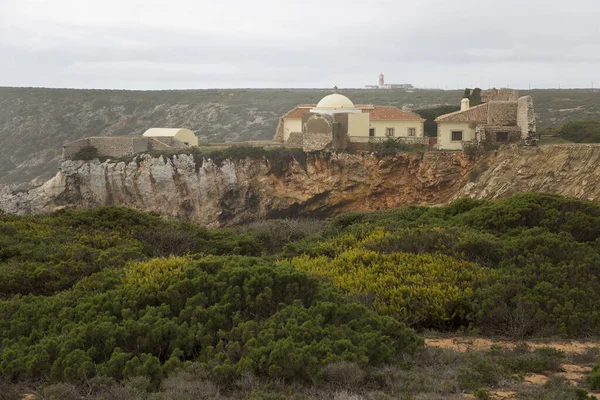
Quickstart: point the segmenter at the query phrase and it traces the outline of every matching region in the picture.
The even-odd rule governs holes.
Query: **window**
[[[369,135],[370,137],[374,137],[375,135],[375,128],[370,128],[369,131]]]
[[[416,136],[416,128],[408,128],[408,136]]]
[[[497,132],[496,135],[496,142],[508,142],[509,140],[509,133],[507,132]]]
[[[394,135],[395,128],[386,128],[386,136],[389,137],[393,137]]]
[[[463,139],[463,132],[461,131],[452,131],[451,134],[451,140],[454,141],[462,141]]]

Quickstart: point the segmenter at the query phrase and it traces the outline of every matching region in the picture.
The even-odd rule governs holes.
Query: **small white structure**
[[[144,132],[143,136],[148,137],[169,137],[177,139],[182,142],[190,146],[198,146],[198,139],[196,135],[190,130],[185,128],[151,128]]]

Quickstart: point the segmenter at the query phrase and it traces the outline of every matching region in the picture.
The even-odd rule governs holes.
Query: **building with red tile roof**
[[[463,150],[465,143],[477,143],[484,142],[499,144],[523,140],[530,144],[535,144],[535,117],[532,98],[530,96],[518,97],[518,93],[513,90],[499,90],[493,89],[482,92],[481,98],[486,102],[471,107],[469,98],[464,98],[461,102],[461,110],[440,116],[435,121],[438,127],[437,148],[448,150]]]
[[[298,138],[304,131],[303,121],[313,114],[320,114],[333,116],[338,114],[336,118],[343,121],[344,128],[350,142],[364,142],[379,141],[391,137],[398,138],[411,142],[424,142],[424,119],[416,113],[401,110],[397,107],[365,104],[355,105],[345,96],[335,93],[324,98],[317,104],[300,104],[281,117],[275,139],[287,143],[290,137]],[[339,116],[344,113],[344,117]]]

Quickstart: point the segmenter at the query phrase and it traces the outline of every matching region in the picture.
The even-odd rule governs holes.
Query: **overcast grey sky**
[[[0,0],[0,86],[25,86],[142,89],[183,89],[229,87],[361,87],[365,84],[375,84],[380,71],[385,72],[387,83],[411,83],[418,87],[463,88],[467,86],[528,88],[565,87],[590,87],[593,80],[600,86],[600,0],[374,0],[364,1],[342,0],[168,0]]]

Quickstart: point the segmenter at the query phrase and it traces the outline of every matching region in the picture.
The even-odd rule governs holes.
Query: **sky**
[[[379,72],[384,72],[387,83],[409,83],[422,88],[454,89],[467,87],[556,88],[600,86],[600,0],[367,0],[211,0],[0,0],[0,86],[53,87],[119,89],[288,88],[338,87],[347,88],[376,84]]]

